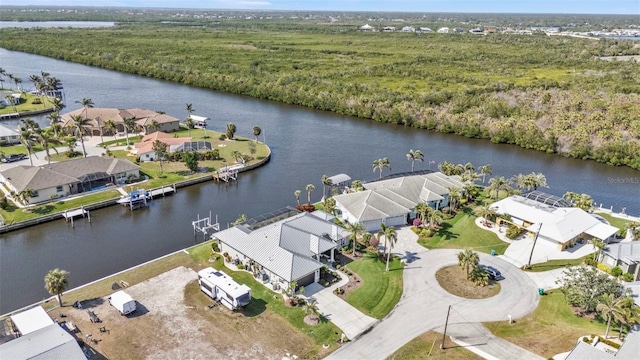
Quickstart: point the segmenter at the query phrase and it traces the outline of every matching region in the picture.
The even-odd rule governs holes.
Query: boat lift
[[[197,221],[192,221],[192,225],[194,230],[194,238],[196,237],[198,232],[201,232],[203,235],[205,241],[207,236],[210,230],[214,230],[210,233],[220,230],[217,214],[215,218],[215,223],[212,223],[212,216],[210,212],[208,217],[200,219],[199,213]]]

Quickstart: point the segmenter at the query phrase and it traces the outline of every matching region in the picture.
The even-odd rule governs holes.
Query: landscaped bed
[[[500,291],[501,287],[498,281],[491,280],[488,286],[476,286],[472,281],[467,279],[464,269],[458,266],[450,266],[441,269],[436,272],[436,278],[441,287],[453,295],[470,299],[482,299],[491,297],[497,295]]]

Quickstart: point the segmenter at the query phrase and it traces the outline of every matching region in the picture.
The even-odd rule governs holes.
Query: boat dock
[[[243,164],[234,164],[236,165],[226,166],[219,170],[213,175],[213,179],[217,181],[221,181],[228,182],[232,181],[237,180],[238,173],[240,169],[244,168],[246,166]]]
[[[90,212],[83,207],[81,207],[81,208],[73,210],[68,210],[62,213],[62,215],[65,219],[65,221],[69,222],[70,220],[72,228],[74,225],[74,218],[82,216],[82,217],[86,217],[88,218],[88,222],[91,223],[91,219]]]
[[[171,186],[169,187],[165,187],[156,189],[149,191],[149,195],[152,199],[153,198],[160,195],[164,197],[164,196],[172,194],[176,192],[176,190],[175,186]]]

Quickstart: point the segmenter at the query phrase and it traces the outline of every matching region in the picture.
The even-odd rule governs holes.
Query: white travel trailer
[[[211,298],[222,303],[228,308],[232,310],[245,306],[251,301],[251,289],[247,286],[243,284],[241,285],[237,283],[229,276],[223,272],[210,267],[202,270],[198,273],[200,289]]]
[[[128,315],[136,310],[136,301],[129,295],[123,291],[119,291],[111,295],[108,299],[111,305],[115,307],[122,315]]]

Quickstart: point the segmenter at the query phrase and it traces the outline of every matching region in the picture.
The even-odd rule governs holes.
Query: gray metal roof
[[[629,333],[620,348],[616,353],[612,354],[606,352],[581,341],[577,344],[573,350],[567,355],[566,360],[582,360],[586,359],[593,360],[635,360],[640,358],[640,330],[636,324],[635,329]]]
[[[614,258],[622,261],[628,264],[640,263],[640,242],[631,241],[629,242],[622,242],[620,243],[607,245],[602,251],[608,254]]]
[[[287,281],[297,280],[324,266],[310,256],[318,254],[336,247],[333,240],[337,240],[345,235],[344,230],[338,226],[308,213],[301,213],[249,231],[245,225],[239,225],[213,234],[212,237],[217,238],[220,242],[229,246],[250,258]],[[327,234],[332,240],[327,239]]]
[[[4,359],[19,360],[23,359],[52,360],[57,360],[61,359],[70,360],[87,360],[82,350],[79,346],[75,338],[57,324],[51,324],[51,325],[0,345],[0,358]]]

